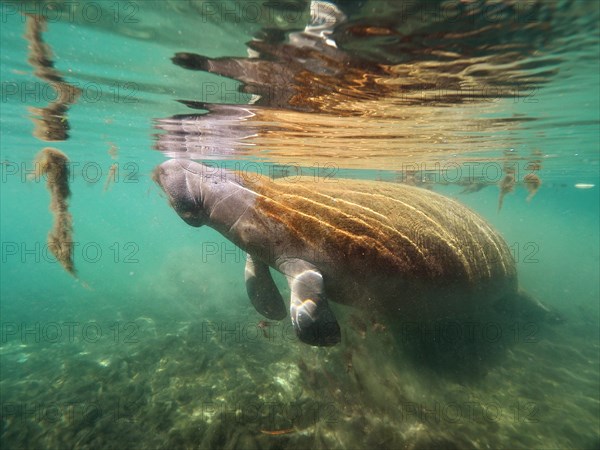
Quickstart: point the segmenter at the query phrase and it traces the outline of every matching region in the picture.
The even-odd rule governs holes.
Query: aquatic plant
[[[46,175],[47,187],[51,195],[50,210],[54,217],[54,222],[47,239],[49,249],[69,274],[75,275],[75,271],[73,259],[73,243],[72,236],[73,230],[72,217],[68,210],[68,198],[70,198],[68,157],[58,149],[46,147],[35,157],[35,177]]]
[[[42,33],[46,31],[46,19],[42,16],[37,16],[26,14],[26,31],[24,36],[28,43],[29,51],[28,63],[34,68],[34,72],[37,77],[47,82],[56,92],[56,99],[44,108],[30,107],[31,118],[34,123],[34,137],[44,141],[62,141],[69,137],[68,132],[70,128],[67,115],[68,109],[81,96],[81,89],[66,82],[59,71],[55,68],[51,49],[43,40]]]
[[[525,186],[529,193],[529,194],[526,200],[529,201],[534,197],[542,183],[539,177],[535,173],[531,173],[524,176],[523,182]]]

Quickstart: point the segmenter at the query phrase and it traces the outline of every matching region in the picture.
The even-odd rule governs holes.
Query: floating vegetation
[[[118,149],[117,145],[111,142],[109,142],[109,146],[108,153],[110,157],[114,160],[116,160],[118,157]]]
[[[61,73],[55,68],[50,47],[44,42],[42,35],[46,30],[46,18],[42,15],[25,14],[25,38],[28,43],[29,52],[28,61],[33,68],[36,76],[50,85],[56,91],[56,98],[45,108],[29,107],[34,125],[33,136],[44,141],[60,141],[68,139],[69,124],[67,114],[70,105],[76,102],[81,93],[80,89],[66,82]],[[51,195],[50,209],[54,216],[54,223],[47,239],[49,249],[66,271],[75,276],[73,257],[72,224],[72,217],[68,210],[68,199],[70,195],[68,157],[58,149],[46,147],[35,157],[35,178],[45,175],[47,179],[47,187]]]
[[[525,176],[523,180],[525,186],[529,193],[529,194],[526,200],[529,202],[534,197],[542,183],[539,177],[535,173],[530,173]]]
[[[541,170],[542,166],[542,152],[538,149],[536,149],[532,151],[532,159],[530,159],[525,169],[532,172]]]
[[[542,183],[540,177],[534,172],[538,172],[542,167],[542,159],[543,153],[538,149],[534,149],[531,154],[531,158],[528,163],[525,169],[531,172],[523,177],[523,183],[529,194],[525,201],[529,202],[533,198],[539,189]]]
[[[67,117],[67,112],[71,104],[75,103],[81,94],[80,89],[66,82],[59,71],[55,69],[50,48],[43,40],[42,34],[46,29],[46,18],[42,16],[37,16],[26,14],[26,28],[25,37],[28,42],[29,50],[28,61],[35,70],[35,75],[49,84],[56,92],[56,99],[44,108],[29,108],[35,126],[33,134],[39,139],[45,141],[61,141],[68,138],[69,123]]]
[[[513,148],[504,152],[504,156],[503,171],[505,175],[500,182],[500,190],[498,202],[498,212],[502,209],[504,198],[507,194],[513,192],[518,180],[518,160],[520,159]],[[537,192],[542,183],[538,175],[534,173],[540,170],[542,166],[542,162],[541,158],[542,154],[539,149],[532,151],[531,157],[528,161],[525,169],[531,172],[523,177],[522,182],[529,193],[527,200],[529,202]]]
[[[514,172],[509,169],[508,173],[504,176],[500,183],[500,191],[498,207],[498,212],[502,208],[505,195],[513,191],[516,183]]]
[[[50,209],[54,217],[54,223],[47,239],[49,249],[69,274],[76,276],[73,259],[73,243],[72,236],[73,232],[72,217],[68,210],[68,198],[70,198],[68,157],[58,149],[46,147],[36,156],[34,164],[36,169],[34,175],[37,177],[45,175],[47,180],[47,187],[51,196]]]
[[[104,185],[104,191],[107,191],[114,182],[115,182],[118,175],[117,173],[118,169],[118,165],[117,163],[113,163],[110,167],[108,172],[106,181]]]

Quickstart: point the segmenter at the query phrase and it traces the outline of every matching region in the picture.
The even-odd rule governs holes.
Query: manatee
[[[331,301],[408,320],[433,320],[474,315],[503,304],[509,309],[520,304],[547,312],[544,306],[519,291],[515,263],[504,240],[483,218],[460,203],[437,193],[413,186],[376,181],[303,177],[278,179],[220,169],[184,159],[172,159],[159,164],[152,177],[166,194],[171,205],[186,223],[195,227],[209,225],[247,253],[245,276],[247,293],[257,311],[268,319],[281,320],[286,317],[286,305],[270,273],[270,267],[286,275],[291,292],[290,313],[293,327],[299,339],[308,344],[320,346],[334,345],[341,340],[340,327],[330,306]]]

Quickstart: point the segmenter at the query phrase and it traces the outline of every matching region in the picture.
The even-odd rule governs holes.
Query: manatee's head
[[[155,182],[161,187],[166,194],[170,204],[184,221],[188,224],[195,227],[199,227],[207,223],[208,215],[204,208],[203,202],[201,185],[203,180],[202,173],[203,165],[189,160],[177,159],[172,159],[164,162],[155,168],[152,177]]]

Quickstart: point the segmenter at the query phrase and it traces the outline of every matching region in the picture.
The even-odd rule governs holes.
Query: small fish
[[[268,328],[271,324],[272,323],[262,320],[258,322],[257,327],[262,330],[263,336],[266,338],[270,337],[268,335],[267,326]]]
[[[288,434],[296,431],[295,430],[294,428],[286,428],[288,429],[272,430],[260,430],[261,433],[269,435],[281,435]]]

